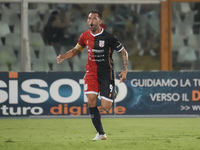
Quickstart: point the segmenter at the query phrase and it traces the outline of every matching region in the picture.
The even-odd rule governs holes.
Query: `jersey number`
[[[110,94],[113,90],[113,86],[114,85],[110,84]]]

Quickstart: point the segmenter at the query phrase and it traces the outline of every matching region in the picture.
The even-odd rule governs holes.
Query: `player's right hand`
[[[63,58],[62,57],[61,53],[58,57],[57,55],[57,62],[58,64],[63,63],[61,62],[65,59]]]

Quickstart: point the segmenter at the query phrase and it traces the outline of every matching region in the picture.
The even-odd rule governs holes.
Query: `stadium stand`
[[[31,30],[31,32],[37,32],[37,29],[40,22],[40,18],[39,13],[37,9],[29,9],[28,13],[28,17],[29,21],[28,19],[29,26]]]
[[[8,46],[0,46],[0,51],[1,49],[0,53],[0,57],[1,61],[4,61],[6,63],[11,63],[15,61],[16,61],[16,57],[14,53],[14,49],[13,51],[12,47]]]
[[[0,21],[0,36],[1,40],[3,37],[4,39],[6,35],[10,33],[11,33],[10,30],[10,29],[7,23],[3,21]]]
[[[36,55],[36,54],[35,50],[31,47],[30,46],[30,51],[31,61],[33,62],[34,61],[38,61],[39,59]]]
[[[54,62],[52,66],[52,71],[72,71],[68,61],[66,61],[68,60],[64,61],[60,64],[57,64],[57,62]]]
[[[73,57],[70,61],[72,65],[72,70],[75,71],[84,71],[85,69],[85,64],[84,66],[85,62],[82,61],[78,55],[77,57]]]
[[[193,35],[188,36],[188,42],[189,46],[193,47],[195,50],[200,51],[200,45],[199,38],[200,40],[200,35],[195,34],[191,34]]]
[[[198,61],[194,61],[192,64],[192,70],[200,70],[200,60],[196,60]]]
[[[13,49],[11,48],[13,47],[7,46],[0,46],[0,60],[3,67],[4,65],[3,70],[7,70],[6,68],[6,64],[7,66],[9,71],[11,71],[12,67],[12,64],[17,61],[17,59]]]
[[[40,33],[38,33],[34,32],[36,33],[31,33],[29,34],[30,42],[30,46],[35,49],[40,49],[40,47],[44,47],[45,45],[43,41],[42,37]]]
[[[0,71],[3,72],[8,72],[9,70],[8,66],[6,62],[0,61]]]
[[[21,46],[21,34],[17,33],[10,33],[6,35],[5,38],[5,45],[11,46],[14,50],[15,49],[19,50]]]
[[[1,39],[0,42],[0,46],[4,45],[3,44]]]
[[[180,48],[179,47],[184,45],[182,36],[180,34],[174,33],[176,34],[172,34],[172,44],[172,51],[176,51]],[[173,41],[177,41],[175,42],[173,42]]]
[[[47,63],[48,62],[46,62],[42,60],[38,60],[36,61],[32,61],[31,65],[32,71],[40,71],[38,72],[46,71],[46,72],[50,71],[49,67]]]
[[[47,51],[43,49],[51,49],[51,45],[45,45],[42,37],[43,29],[51,12],[54,10],[60,10],[67,16],[70,11],[73,15],[73,18],[79,18],[77,19],[71,19],[69,27],[65,30],[65,34],[68,39],[74,39],[68,42],[71,44],[66,46],[66,49],[71,48],[75,45],[80,33],[87,29],[86,18],[87,14],[92,8],[101,10],[103,15],[103,21],[108,31],[116,35],[128,51],[130,60],[129,67],[131,70],[135,68],[130,64],[137,63],[134,59],[137,55],[139,47],[137,45],[139,38],[135,30],[138,28],[139,18],[146,13],[146,17],[155,19],[160,16],[155,16],[153,12],[155,8],[159,10],[159,5],[144,5],[140,4],[134,5],[103,5],[91,4],[87,5],[77,4],[67,4],[33,3],[29,3],[28,8],[28,15],[29,35],[30,49],[39,52],[33,52],[45,60],[49,64],[51,64],[52,71],[56,70],[53,66],[57,66],[54,63],[56,55],[52,54],[54,56],[49,56],[51,52],[48,53],[48,58],[43,54]],[[198,26],[199,22],[193,18],[198,18],[199,10],[195,3],[173,3],[172,8],[172,59],[173,65],[177,57],[176,51],[183,46],[183,37],[188,38],[190,46],[199,54],[199,32],[193,31],[194,25]],[[0,20],[0,39],[1,37],[0,46],[9,46],[13,49],[18,61],[20,60],[21,38],[19,38],[21,35],[21,3],[1,3],[0,8],[1,17]],[[86,65],[87,59],[87,54],[85,50],[80,56],[78,64],[74,58],[67,63],[70,64],[70,69],[67,66],[65,69],[59,68],[57,70],[83,70],[83,65]],[[121,65],[118,56],[113,56],[115,64],[115,69],[119,70]],[[155,49],[156,54],[159,54],[159,49],[160,41],[153,41],[152,45],[157,45],[157,49]],[[152,64],[159,63],[158,57],[152,58]],[[39,58],[33,58],[36,56],[31,56],[33,62]],[[154,27],[158,28],[152,20],[151,23]],[[144,62],[146,57],[143,58]],[[124,38],[128,36],[128,39]]]
[[[43,57],[46,62],[49,63],[54,63],[56,60],[57,55],[56,54],[54,49],[53,46],[44,46],[44,51],[43,49],[44,53],[44,57]]]
[[[11,70],[13,71],[20,72],[20,61],[16,61],[12,63],[12,67]]]
[[[9,26],[13,26],[19,24],[20,22],[20,17],[19,19],[20,15],[19,16],[20,11],[22,10],[14,7],[18,5],[13,4],[15,3],[10,3],[11,8],[3,7],[2,10],[2,21],[5,21]]]

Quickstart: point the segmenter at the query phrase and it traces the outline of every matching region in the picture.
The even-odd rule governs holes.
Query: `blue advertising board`
[[[166,114],[164,115],[178,114],[176,115],[185,114],[200,114],[200,72],[133,72],[128,74],[128,79],[127,77],[126,85],[128,89],[128,93],[126,97],[122,103],[118,103],[118,105],[123,105],[126,109],[126,114],[140,114],[145,115],[152,114],[159,115]]]
[[[54,115],[67,116],[75,115],[77,116],[89,114],[87,106],[87,99],[84,93],[84,72],[9,72],[0,73],[0,117],[35,116],[41,116],[45,115],[54,116]],[[120,115],[185,115],[185,114],[189,115],[200,114],[200,72],[159,72],[129,72],[126,81],[123,83],[119,83],[119,79],[115,79],[118,95],[114,103],[113,107],[108,113],[102,110],[100,106],[100,100],[98,100],[98,104],[101,114]]]

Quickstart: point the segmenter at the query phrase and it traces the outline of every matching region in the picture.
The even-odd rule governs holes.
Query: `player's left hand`
[[[125,69],[123,72],[122,72],[118,75],[120,78],[120,83],[125,81],[126,80],[127,72]]]

